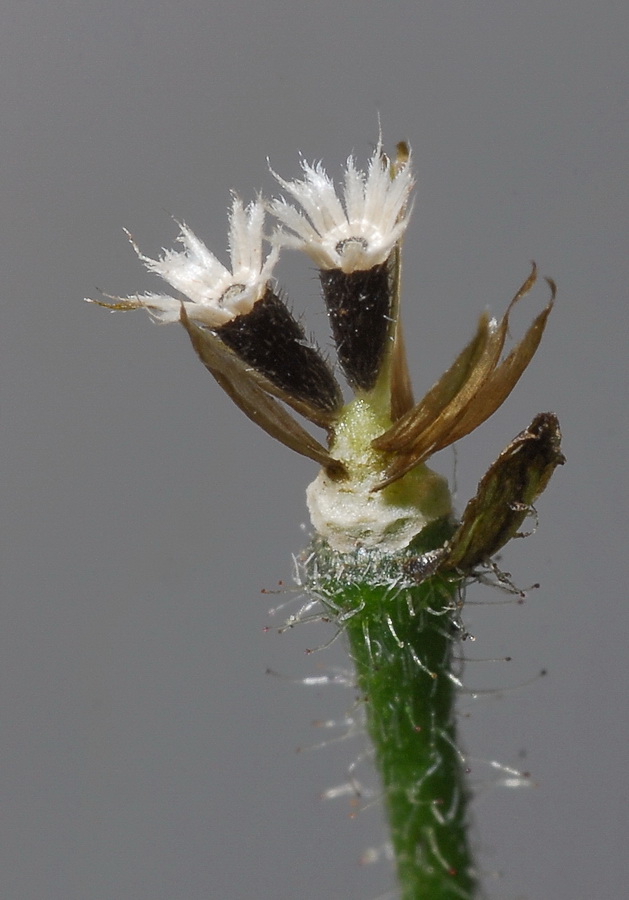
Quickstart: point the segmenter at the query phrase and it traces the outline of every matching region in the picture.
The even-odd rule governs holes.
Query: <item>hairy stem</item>
[[[455,706],[456,682],[454,652],[460,625],[455,583],[434,575],[417,584],[402,575],[408,554],[378,564],[377,553],[340,555],[319,547],[317,555],[317,591],[345,629],[356,671],[357,685],[365,708],[367,729],[374,746],[376,767],[380,774],[402,900],[449,900],[476,896],[476,882],[467,835],[467,811],[468,801],[463,758],[457,746]],[[410,553],[418,553],[442,543],[449,527],[445,522],[426,530]]]

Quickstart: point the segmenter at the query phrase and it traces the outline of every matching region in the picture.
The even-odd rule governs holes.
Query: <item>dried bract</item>
[[[474,498],[467,504],[460,525],[443,552],[438,569],[442,571],[455,570],[468,574],[477,566],[487,563],[511,538],[516,536],[524,520],[532,511],[534,502],[543,491],[557,466],[564,464],[565,458],[560,448],[561,434],[557,417],[552,413],[541,413],[536,416],[528,428],[516,436],[502,452],[483,477]]]

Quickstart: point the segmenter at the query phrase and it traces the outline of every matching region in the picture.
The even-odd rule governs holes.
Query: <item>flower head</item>
[[[357,168],[353,156],[349,157],[344,178],[343,202],[339,199],[333,183],[321,165],[302,162],[304,180],[286,181],[273,172],[280,185],[304,208],[302,213],[283,198],[272,201],[270,209],[289,232],[283,231],[281,238],[283,244],[305,251],[321,269],[339,269],[346,273],[371,269],[386,261],[407,227],[410,211],[408,201],[414,182],[408,158],[393,171],[383,152],[380,140],[365,172]]]
[[[199,359],[241,410],[274,438],[323,467],[307,496],[316,532],[342,553],[355,546],[402,549],[432,522],[451,522],[450,498],[444,480],[425,466],[429,457],[473,431],[502,405],[535,354],[554,303],[555,284],[547,278],[552,296],[519,341],[504,355],[511,311],[536,283],[535,264],[499,322],[484,314],[471,341],[419,402],[414,401],[400,319],[400,244],[409,220],[413,182],[408,144],[401,142],[394,160],[386,159],[380,139],[365,171],[359,170],[353,157],[348,157],[341,199],[321,164],[303,163],[304,179],[289,182],[274,176],[302,209],[281,198],[266,204],[260,198],[246,208],[236,195],[229,215],[230,272],[184,224],[181,228],[182,251],[165,250],[160,259],[147,258],[129,238],[141,261],[182,295],[182,299],[158,293],[91,301],[114,310],[145,308],[159,322],[181,322]],[[490,556],[518,529],[561,457],[559,427],[553,414],[543,414],[511,444],[491,468],[465,514],[463,523],[434,565],[466,570]],[[355,397],[347,405],[328,359],[311,340],[270,277],[282,244],[304,250],[317,266],[339,365]],[[265,209],[269,209],[281,223],[267,256],[263,256]],[[325,446],[294,417],[294,412],[327,431]]]
[[[116,309],[146,308],[154,318],[163,323],[180,321],[182,302],[188,317],[199,324],[215,328],[231,321],[236,317],[250,312],[256,302],[264,296],[279,253],[278,247],[273,247],[264,261],[262,252],[263,230],[265,212],[263,204],[257,201],[244,208],[241,200],[234,195],[230,216],[229,247],[231,262],[231,271],[221,263],[185,224],[181,224],[181,233],[178,239],[185,249],[181,252],[167,249],[161,258],[156,260],[143,255],[131,237],[131,241],[139,257],[149,270],[157,274],[186,298],[182,301],[166,295],[156,294],[134,295],[111,305]]]

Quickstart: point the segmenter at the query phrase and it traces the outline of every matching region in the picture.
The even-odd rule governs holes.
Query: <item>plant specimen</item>
[[[456,734],[457,646],[464,632],[461,619],[465,584],[487,570],[502,578],[491,558],[518,533],[557,465],[563,463],[557,419],[552,413],[540,413],[505,449],[487,471],[459,520],[454,516],[447,481],[426,465],[432,455],[469,434],[497,410],[515,386],[537,349],[554,302],[555,285],[549,280],[550,299],[520,340],[506,352],[510,313],[536,282],[535,265],[499,320],[482,313],[474,337],[420,401],[415,401],[408,371],[400,314],[400,250],[411,212],[414,182],[409,146],[400,143],[393,161],[384,154],[380,140],[364,172],[350,156],[345,169],[342,197],[321,165],[303,164],[303,178],[291,181],[275,176],[285,195],[269,202],[259,198],[247,207],[235,195],[230,214],[230,270],[183,224],[181,228],[181,249],[151,260],[132,243],[144,265],[176,290],[178,297],[156,293],[92,301],[114,310],[146,309],[157,322],[181,322],[200,360],[244,413],[277,440],[316,462],[321,470],[306,492],[314,536],[301,558],[301,581],[310,597],[346,636],[367,731],[371,739],[389,822],[402,898],[473,898],[480,889],[470,850],[467,825],[469,793]],[[282,247],[303,251],[317,267],[339,366],[353,397],[347,403],[333,368],[290,311],[271,274]],[[295,414],[324,431],[319,440]],[[267,215],[278,223],[268,235],[265,230]]]

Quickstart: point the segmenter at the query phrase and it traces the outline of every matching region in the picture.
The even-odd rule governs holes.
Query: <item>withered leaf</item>
[[[535,319],[522,339],[492,373],[474,397],[459,420],[448,435],[445,443],[437,443],[431,451],[434,452],[464,437],[489,418],[502,404],[510,394],[530,362],[538,347],[556,296],[556,286],[552,280],[546,279],[551,288],[551,297],[547,305]]]
[[[431,426],[435,425],[446,408],[460,392],[472,374],[480,359],[485,354],[492,330],[490,320],[484,313],[480,318],[475,336],[457,357],[452,365],[441,377],[422,399],[390,428],[373,442],[374,448],[381,451],[401,451],[407,448]]]
[[[564,463],[565,459],[560,448],[561,434],[557,417],[551,412],[538,414],[527,429],[520,433],[502,452],[481,480],[475,497],[467,504],[460,525],[445,549],[438,567],[438,571],[456,570],[465,573],[486,562],[517,533],[536,499],[544,490],[556,466]]]
[[[486,315],[481,317],[476,335],[459,355],[453,364],[418,404],[372,443],[374,447],[394,454],[389,470],[377,489],[387,486],[433,454],[463,437],[492,415],[513,389],[537,349],[555,299],[555,285],[550,280],[551,298],[545,309],[538,315],[522,339],[501,363],[500,358],[508,330],[510,313],[513,307],[530,289],[536,281],[536,268],[533,263],[532,271],[512,300],[499,324],[489,321]]]
[[[271,436],[290,448],[322,465],[328,472],[341,475],[345,472],[342,463],[332,458],[324,446],[305,430],[271,394],[278,390],[266,379],[246,364],[211,332],[190,320],[182,303],[180,320],[187,332],[198,356],[219,384],[243,412]]]
[[[392,300],[391,313],[392,325],[390,347],[385,353],[385,358],[383,362],[383,372],[387,373],[390,380],[389,388],[390,394],[390,411],[392,422],[396,421],[409,411],[414,405],[413,390],[409,371],[400,311],[400,245],[393,250],[391,261],[392,269]]]
[[[391,419],[394,423],[414,406],[413,390],[408,365],[400,313],[401,275],[401,246],[399,241],[393,250],[390,258],[391,284],[391,299],[389,341],[384,354],[380,376],[389,380],[388,388],[390,395],[390,411]],[[395,160],[390,163],[390,172],[392,180],[410,161],[410,146],[405,141],[397,143]]]

